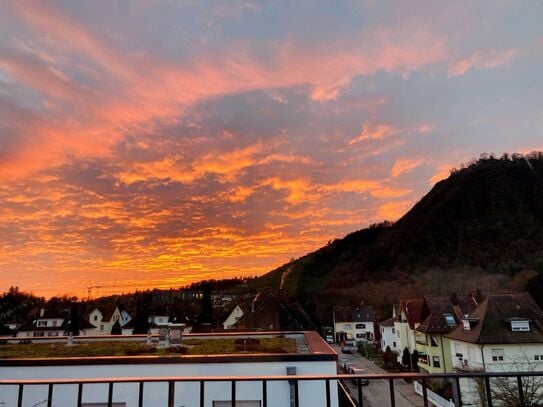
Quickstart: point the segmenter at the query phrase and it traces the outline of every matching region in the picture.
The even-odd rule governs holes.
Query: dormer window
[[[464,331],[470,331],[473,327],[478,321],[478,319],[476,318],[470,317],[472,318],[465,317],[462,321]]]
[[[529,320],[518,320],[514,321],[511,321],[511,330],[515,332],[520,331],[530,331],[530,324]]]

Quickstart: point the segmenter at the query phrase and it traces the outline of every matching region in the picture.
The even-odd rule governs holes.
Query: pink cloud
[[[454,77],[461,76],[474,69],[489,69],[505,65],[509,65],[513,60],[519,56],[519,51],[515,49],[497,50],[493,49],[489,51],[477,52],[470,56],[470,57],[459,60],[449,67],[448,74],[449,78]]]

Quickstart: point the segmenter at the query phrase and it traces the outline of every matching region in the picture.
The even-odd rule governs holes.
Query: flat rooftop
[[[337,360],[337,353],[315,332],[264,332],[197,334],[187,334],[182,337],[181,344],[173,344],[166,348],[156,335],[152,337],[152,345],[147,345],[147,335],[86,337],[74,337],[73,345],[68,345],[67,337],[47,338],[32,338],[30,343],[24,338],[3,338],[4,343],[0,343],[0,366],[65,364],[140,363],[215,363],[241,361],[245,362],[271,360]]]

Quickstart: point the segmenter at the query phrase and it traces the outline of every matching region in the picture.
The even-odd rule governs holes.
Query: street
[[[388,380],[382,379],[377,380],[370,380],[370,384],[362,387],[363,399],[363,407],[377,407],[390,406],[390,397],[389,384]],[[407,384],[402,380],[397,380],[394,382],[395,406],[400,407],[415,407],[423,406],[423,398],[415,394],[412,384]],[[363,357],[359,353],[347,354],[343,354],[338,345],[334,344],[333,347],[338,354],[338,373],[344,374],[345,372],[341,366],[342,360],[347,359],[355,367],[364,369],[365,373],[373,373],[380,374],[386,372],[369,360]],[[350,381],[343,382],[348,386],[353,398],[358,399],[357,386]]]

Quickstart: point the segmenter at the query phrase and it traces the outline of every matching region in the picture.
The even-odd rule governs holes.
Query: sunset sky
[[[103,285],[94,295],[153,287],[176,287],[201,279],[261,274],[348,233],[384,219],[396,220],[454,167],[484,153],[543,151],[543,1],[304,1],[76,1],[0,1],[0,292],[12,285],[46,296],[66,293],[84,296],[88,285]]]

